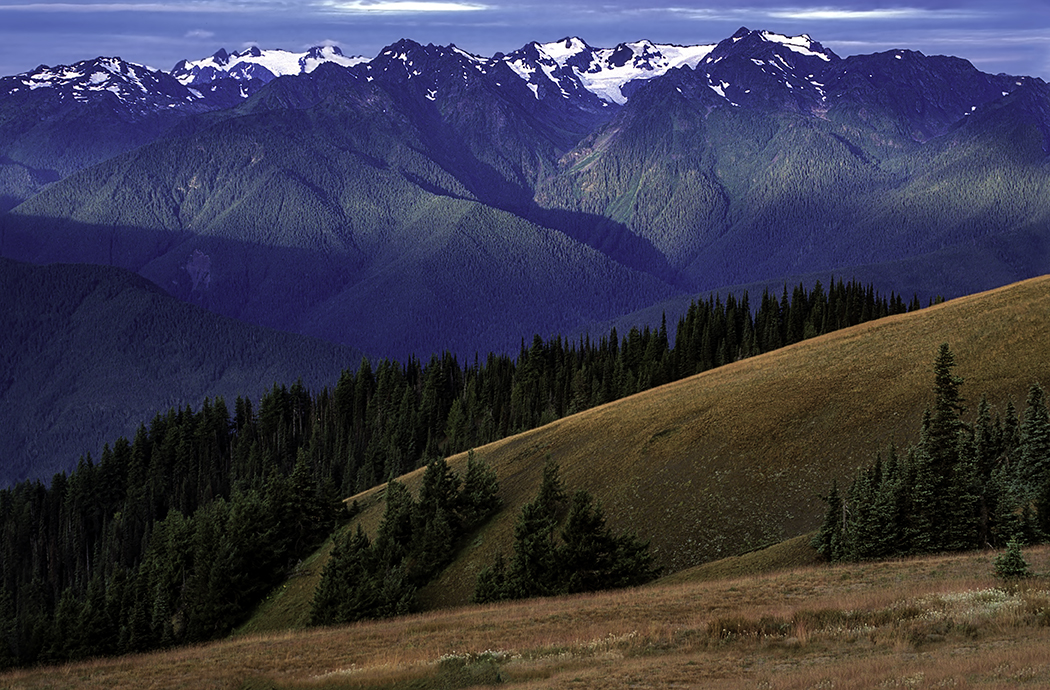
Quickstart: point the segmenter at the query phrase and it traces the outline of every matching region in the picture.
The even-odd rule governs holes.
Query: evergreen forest
[[[429,541],[452,545],[495,508],[494,480],[480,463],[461,480],[435,460],[658,385],[857,323],[919,308],[917,297],[908,305],[897,295],[881,296],[871,287],[841,281],[762,294],[756,309],[746,293],[695,301],[679,320],[672,348],[666,325],[571,342],[559,337],[523,341],[517,358],[494,355],[462,366],[451,353],[405,362],[363,360],[357,371],[345,371],[333,388],[311,393],[300,383],[273,386],[257,404],[238,396],[231,412],[222,398],[206,400],[200,409],[170,409],[141,424],[133,439],[120,438],[105,446],[97,460],[86,454],[72,472],[55,474],[49,485],[31,480],[0,491],[0,668],[162,648],[225,636],[349,515],[341,499],[427,464],[432,486],[416,501],[392,483],[387,490],[389,515],[374,544],[361,532],[336,543],[342,553],[382,554],[387,573],[401,573],[401,581],[375,602],[315,607],[314,622],[325,623],[412,609],[412,590],[441,568],[449,551],[416,550]],[[574,535],[596,534],[646,573],[644,550],[633,539],[604,532],[602,512],[586,494],[576,493],[569,506],[558,549],[576,549],[572,558],[587,558]],[[628,583],[621,576],[551,575],[548,591],[576,591]],[[491,598],[527,596],[497,578]],[[549,543],[560,516],[548,514],[536,524]],[[318,601],[336,595],[321,587]]]
[[[982,548],[1003,548],[1011,542],[1030,544],[1050,538],[1050,419],[1043,389],[1038,383],[1031,383],[1024,413],[1020,416],[1011,402],[1000,415],[982,396],[974,419],[967,422],[961,388],[963,380],[954,374],[955,358],[948,344],[941,345],[934,364],[935,407],[926,410],[921,421],[919,441],[902,453],[891,445],[884,459],[880,453],[872,465],[859,471],[844,496],[834,484],[826,498],[828,506],[824,522],[812,544],[830,561],[850,561]]]
[[[632,534],[613,534],[606,524],[603,509],[586,490],[575,490],[570,501],[560,477],[558,466],[548,457],[539,491],[534,499],[523,507],[514,529],[513,557],[508,564],[499,552],[494,563],[478,574],[473,601],[480,603],[514,599],[598,591],[640,585],[653,579],[659,574],[648,544],[641,542]],[[559,534],[559,523],[563,524]]]
[[[418,610],[415,593],[452,560],[461,541],[472,529],[485,522],[501,505],[498,481],[493,471],[471,450],[465,476],[462,480],[449,468],[444,459],[431,460],[426,466],[418,499],[414,499],[406,487],[397,480],[388,481],[385,491],[386,510],[373,544],[359,524],[355,532],[347,531],[337,538],[313,600],[310,622],[318,625],[343,623],[409,613]]]

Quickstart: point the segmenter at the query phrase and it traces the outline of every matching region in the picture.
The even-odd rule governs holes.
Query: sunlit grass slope
[[[547,454],[558,462],[567,487],[591,490],[604,504],[610,523],[617,529],[631,529],[649,541],[667,575],[717,559],[741,554],[815,530],[823,516],[825,494],[835,478],[843,485],[891,442],[903,447],[916,441],[923,409],[932,403],[932,361],[941,342],[949,342],[957,357],[957,374],[965,378],[962,390],[973,409],[984,392],[1001,413],[1010,399],[1022,410],[1027,389],[1034,380],[1050,387],[1050,277],[1043,277],[831,334],[649,391],[477,449],[498,473],[505,508],[467,541],[458,557],[421,596],[424,607],[445,607],[469,602],[477,573],[499,552],[511,554],[514,524],[521,506],[535,495]],[[298,615],[260,615],[250,629],[274,629],[305,622],[314,586],[306,582],[296,584],[297,602],[273,602],[273,612],[301,611]],[[385,507],[376,490],[357,498],[365,508],[359,518],[367,530],[375,530]],[[456,456],[449,463],[462,475],[466,456]],[[403,478],[414,489],[422,472]],[[784,562],[797,565],[803,557],[793,553]],[[321,566],[303,578],[317,582]]]
[[[835,478],[842,484],[891,442],[904,446],[917,440],[922,410],[932,403],[932,361],[941,342],[949,342],[957,358],[957,374],[966,379],[962,389],[974,409],[983,392],[1001,412],[1010,399],[1022,410],[1027,389],[1034,380],[1050,386],[1050,278],[1040,278],[821,337],[643,393],[478,449],[479,453],[497,469],[506,508],[469,545],[429,594],[432,606],[467,602],[477,573],[499,549],[510,553],[513,527],[520,506],[534,495],[547,453],[559,463],[567,486],[588,489],[603,501],[612,524],[651,540],[660,565],[672,572],[790,538],[817,528],[825,506],[820,499]]]

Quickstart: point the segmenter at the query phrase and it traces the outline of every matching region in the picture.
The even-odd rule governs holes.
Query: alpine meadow
[[[323,44],[300,53],[256,47],[180,61],[168,72],[107,56],[0,77],[0,685],[20,688],[219,687],[231,689],[549,687],[1011,687],[1050,684],[1050,550],[1050,88],[1040,77],[984,73],[964,59],[899,49],[843,57],[811,37],[743,28],[716,44],[679,46],[642,40],[600,49],[575,36],[489,56],[403,39],[366,58]]]

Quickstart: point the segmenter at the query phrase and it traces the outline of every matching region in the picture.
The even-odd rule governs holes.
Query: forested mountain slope
[[[32,261],[69,260],[114,264],[142,273],[181,297],[233,317],[357,345],[374,354],[404,356],[451,348],[460,353],[512,348],[524,334],[557,332],[580,320],[600,319],[637,308],[672,292],[660,279],[631,269],[580,243],[500,209],[528,203],[521,181],[553,161],[554,143],[535,146],[557,135],[514,104],[493,96],[485,85],[467,85],[468,90],[423,110],[404,105],[411,92],[397,84],[385,88],[331,69],[320,104],[297,88],[293,94],[278,84],[244,105],[243,113],[185,138],[165,140],[82,172],[36,196],[6,216],[4,251]],[[206,255],[211,265],[209,283],[194,282],[184,268],[195,251]],[[274,105],[265,98],[286,98],[312,103],[304,110]],[[467,135],[479,143],[473,150],[462,148]],[[303,79],[326,79],[324,68]]]
[[[357,367],[362,353],[318,340],[244,324],[178,301],[141,277],[121,269],[87,265],[32,266],[0,258],[0,460],[0,487],[29,478],[49,480],[54,473],[67,471],[86,453],[98,458],[104,443],[112,443],[120,436],[133,437],[137,427],[170,408],[199,407],[206,398],[224,397],[230,407],[239,395],[255,401],[277,382],[290,384],[301,378],[305,385],[317,388],[335,383],[343,369]]]

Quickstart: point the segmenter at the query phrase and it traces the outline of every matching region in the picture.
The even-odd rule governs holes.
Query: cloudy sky
[[[739,3],[713,0],[567,0],[259,0],[0,0],[0,76],[28,71],[40,64],[57,65],[104,55],[168,70],[181,58],[201,59],[222,47],[233,52],[252,45],[298,51],[320,44],[337,44],[347,55],[375,56],[382,47],[402,38],[445,45],[452,43],[481,56],[511,51],[533,40],[548,42],[573,34],[600,48],[645,37],[659,43],[696,44],[718,42],[742,26],[793,35],[807,33],[842,56],[899,48],[964,57],[986,72],[1035,75],[1050,80],[1050,2],[1043,0],[754,0]]]

